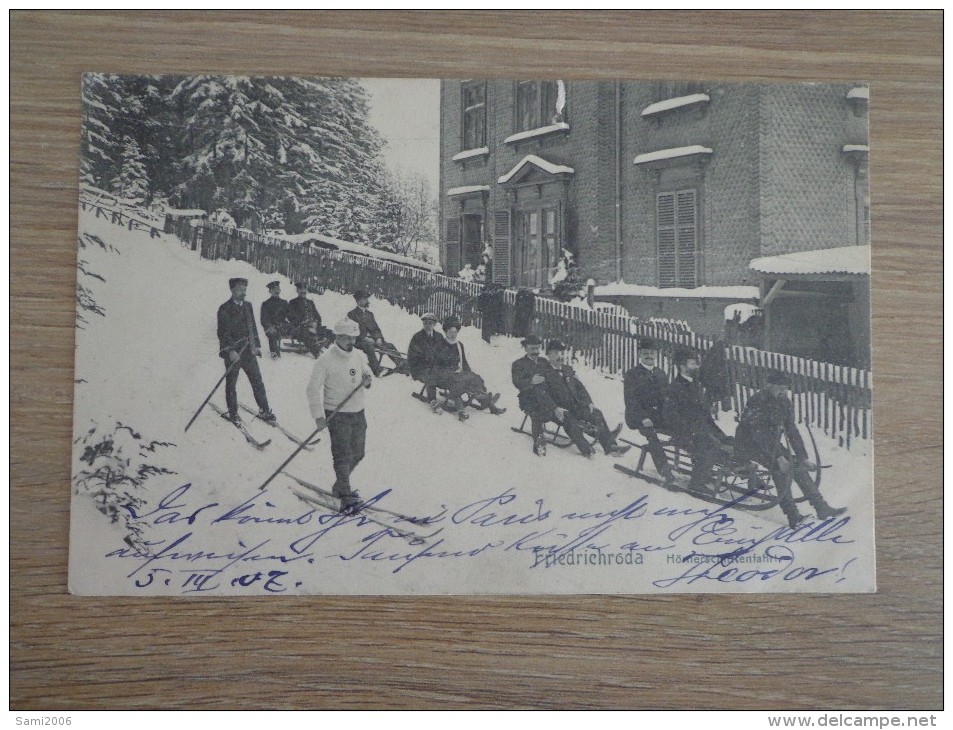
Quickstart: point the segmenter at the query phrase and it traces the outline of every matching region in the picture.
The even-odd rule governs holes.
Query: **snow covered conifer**
[[[144,158],[136,141],[128,136],[124,136],[119,172],[111,182],[111,189],[114,194],[137,204],[143,203],[149,196],[150,188]]]

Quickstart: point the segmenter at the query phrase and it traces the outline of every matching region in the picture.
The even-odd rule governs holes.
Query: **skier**
[[[267,286],[271,297],[261,304],[260,314],[261,324],[269,342],[269,347],[272,359],[280,358],[280,338],[288,332],[289,324],[287,319],[288,303],[280,297],[280,281],[272,281]]]
[[[467,360],[463,343],[458,341],[457,337],[462,326],[460,320],[454,317],[447,317],[442,326],[444,334],[443,342],[438,344],[438,362],[439,386],[449,389],[449,396],[443,407],[447,409],[456,409],[461,420],[465,420],[467,416],[462,395],[466,394],[481,407],[487,409],[494,415],[501,415],[506,409],[496,407],[500,394],[487,392],[484,380],[471,369]]]
[[[352,319],[342,319],[334,327],[335,342],[316,361],[307,390],[307,396],[312,416],[318,429],[329,428],[333,464],[336,477],[332,490],[333,494],[341,500],[343,510],[360,503],[359,494],[351,488],[350,475],[364,456],[367,424],[364,412],[364,390],[372,386],[372,374],[365,358],[355,350],[355,340],[360,334],[359,326]],[[360,383],[363,387],[354,392]]]
[[[658,472],[663,478],[665,487],[670,487],[674,484],[675,478],[658,437],[658,432],[664,432],[662,413],[665,395],[668,388],[668,379],[664,372],[657,367],[658,346],[654,340],[647,338],[638,340],[638,364],[624,374],[624,396],[626,424],[630,428],[638,431],[647,440],[647,448]]]
[[[803,440],[796,425],[793,404],[787,395],[789,383],[785,373],[771,372],[767,378],[767,386],[749,399],[740,419],[735,438],[735,454],[737,458],[758,462],[770,470],[778,494],[780,506],[793,529],[809,518],[799,512],[792,495],[791,482],[796,482],[821,521],[838,516],[847,509],[831,507],[823,498],[809,472],[818,468],[808,457]],[[788,446],[782,444],[782,437],[786,437]]]
[[[228,419],[234,423],[240,423],[236,387],[239,370],[244,370],[252,388],[256,402],[260,410],[258,417],[264,421],[271,422],[277,420],[269,407],[265,388],[256,358],[260,356],[260,341],[251,303],[245,301],[248,280],[243,278],[233,278],[228,281],[232,296],[219,307],[217,314],[217,333],[220,347],[219,354],[223,359],[227,372],[225,387]]]
[[[398,369],[404,364],[394,345],[386,342],[373,314],[369,309],[369,292],[359,289],[353,293],[357,306],[348,313],[348,317],[359,325],[360,333],[355,344],[366,355],[372,371],[375,377],[380,376],[382,371],[377,351],[382,351],[395,361]]]
[[[691,350],[685,347],[678,347],[673,355],[673,360],[678,371],[667,392],[663,408],[663,419],[674,439],[687,447],[692,461],[692,472],[689,485],[690,490],[709,493],[708,481],[715,464],[722,458],[722,453],[730,450],[730,441],[713,420],[709,406],[697,377],[700,365],[698,356]]]
[[[440,405],[436,398],[436,394],[439,378],[437,371],[440,347],[444,342],[443,336],[434,330],[438,318],[431,312],[427,312],[422,315],[422,329],[413,335],[407,350],[407,359],[412,379],[425,383],[426,387],[425,391],[427,400],[434,412],[438,414],[442,412]]]
[[[551,368],[545,372],[546,390],[556,405],[555,414],[557,419],[585,456],[592,456],[593,450],[585,438],[577,438],[574,433],[582,436],[581,425],[585,424],[595,431],[595,436],[607,455],[616,457],[625,453],[631,447],[617,445],[616,439],[622,427],[622,423],[611,432],[602,412],[596,408],[588,391],[565,360],[568,346],[557,340],[552,340],[547,343],[546,352]]]
[[[291,327],[291,334],[305,345],[314,357],[318,357],[326,343],[333,337],[333,333],[323,326],[321,317],[314,303],[308,297],[308,289],[307,284],[300,282],[296,284],[297,297],[289,302],[287,318]]]

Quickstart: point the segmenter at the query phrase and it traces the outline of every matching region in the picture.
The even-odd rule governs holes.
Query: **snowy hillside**
[[[473,327],[460,333],[472,366],[501,397],[506,413],[497,417],[478,412],[463,424],[450,414],[437,416],[410,395],[420,386],[401,374],[375,381],[367,396],[367,455],[352,477],[364,500],[380,495],[377,506],[429,521],[402,527],[428,539],[418,544],[394,530],[397,519],[379,512],[347,517],[299,500],[293,490],[304,491],[287,476],[279,475],[263,494],[257,488],[296,447],[276,430],[245,418],[256,438],[273,440],[262,453],[250,447],[239,432],[207,408],[186,434],[184,426],[223,371],[215,333],[215,309],[229,297],[228,277],[244,276],[256,314],[270,280],[279,278],[285,299],[295,295],[290,281],[238,262],[204,261],[169,236],[152,239],[81,212],[79,228],[114,247],[82,250],[87,267],[103,279],[80,278],[104,315],[90,316],[77,332],[74,473],[70,566],[70,587],[76,593],[177,594],[205,591],[217,594],[300,593],[460,593],[856,590],[873,582],[872,508],[870,456],[822,444],[826,468],[822,490],[833,505],[850,505],[849,518],[837,526],[790,534],[779,508],[756,514],[722,509],[619,473],[601,449],[588,461],[574,449],[551,449],[545,459],[532,455],[530,438],[510,430],[523,420],[510,379],[510,363],[523,354],[517,339],[500,337],[489,347]],[[314,430],[304,393],[314,362],[310,356],[286,354],[279,360],[260,360],[270,402],[282,425],[302,437]],[[623,420],[622,382],[579,367],[578,372],[612,426]],[[286,471],[328,490],[334,479],[326,433],[313,452],[303,452]],[[388,339],[404,351],[420,320],[402,310],[372,298],[371,307]],[[354,306],[352,298],[331,292],[311,297],[328,326]],[[751,548],[732,568],[678,562],[689,555],[724,555],[741,546]],[[614,565],[575,564],[533,565],[544,557],[600,555],[616,556]],[[127,505],[100,511],[91,494],[99,492],[128,495]],[[239,400],[253,404],[247,378],[238,377]],[[639,453],[633,448],[620,462],[634,468]],[[114,475],[129,477],[117,493]],[[734,419],[726,413],[722,424],[730,433]],[[224,407],[223,388],[212,401]]]

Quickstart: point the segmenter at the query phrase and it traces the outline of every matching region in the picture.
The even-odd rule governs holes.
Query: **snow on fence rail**
[[[316,249],[306,251],[285,240],[253,234],[202,221],[179,218],[173,224],[174,233],[187,245],[200,249],[204,259],[243,259],[265,273],[281,273],[293,281],[305,281],[311,290],[321,292],[328,289],[348,294],[361,287],[377,296],[418,315],[431,310],[441,318],[455,313],[466,323],[482,326],[481,316],[475,304],[483,286],[397,263],[338,250]],[[871,383],[870,372],[742,346],[726,346],[724,351],[732,408],[739,414],[752,394],[763,386],[769,371],[786,372],[792,382],[792,397],[799,422],[821,430],[848,449],[855,438],[870,439]],[[616,377],[637,363],[637,339],[648,336],[660,342],[661,368],[673,373],[672,357],[675,347],[683,345],[704,354],[716,344],[713,340],[671,323],[647,322],[609,312],[593,310],[537,296],[531,329],[544,340],[558,338],[568,343],[585,365]],[[504,332],[514,332],[516,291],[504,291]]]

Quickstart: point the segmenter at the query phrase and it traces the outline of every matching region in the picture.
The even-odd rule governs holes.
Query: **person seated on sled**
[[[280,358],[280,338],[289,332],[290,326],[287,319],[288,303],[280,297],[280,281],[271,281],[267,286],[271,297],[263,302],[260,309],[260,321],[269,343],[270,354],[273,359]]]
[[[457,409],[461,416],[466,413],[463,398],[464,394],[469,395],[471,401],[479,407],[488,409],[493,415],[502,414],[506,409],[496,407],[496,402],[499,398],[499,393],[488,393],[484,380],[471,369],[467,360],[463,343],[458,340],[458,334],[463,324],[455,317],[447,317],[442,326],[444,335],[443,342],[438,345],[438,386],[446,388],[449,392],[447,401],[443,404],[443,408],[449,410]]]
[[[438,354],[445,339],[435,328],[437,321],[436,315],[431,312],[427,312],[422,315],[423,328],[413,335],[407,350],[407,361],[412,379],[426,384],[425,392],[427,401],[437,414],[441,412],[440,406],[436,398],[437,385],[440,379],[438,371]]]
[[[544,434],[544,425],[548,422],[556,422],[563,426],[568,436],[584,455],[589,456],[594,452],[575,418],[565,418],[566,410],[559,408],[548,391],[547,376],[553,370],[546,358],[540,355],[542,342],[537,335],[529,335],[522,342],[526,355],[513,363],[511,369],[512,382],[519,392],[518,401],[520,408],[530,417],[533,441],[533,453],[543,457],[546,453]]]
[[[322,325],[322,319],[314,303],[308,297],[307,283],[301,282],[295,284],[298,296],[289,302],[287,318],[291,326],[291,336],[303,343],[314,357],[318,357],[324,346],[334,338],[333,333]]]
[[[644,338],[638,341],[638,364],[625,373],[623,390],[624,396],[626,425],[631,429],[636,430],[646,439],[647,449],[653,460],[657,471],[663,478],[666,486],[671,486],[676,480],[658,436],[659,432],[665,433],[663,418],[663,408],[665,395],[669,386],[668,378],[662,370],[657,367],[658,347],[654,339]]]
[[[767,377],[767,386],[749,399],[740,419],[735,438],[735,454],[737,458],[757,462],[770,470],[778,495],[780,506],[792,528],[808,519],[798,511],[792,494],[791,481],[796,482],[821,521],[843,514],[847,508],[831,508],[820,493],[810,473],[819,467],[809,460],[804,443],[796,424],[793,404],[788,396],[789,382],[785,373],[771,372]],[[781,440],[786,437],[787,445]]]
[[[399,368],[404,364],[394,345],[386,342],[373,314],[369,309],[369,293],[364,290],[356,290],[354,296],[357,306],[346,315],[359,325],[360,333],[354,346],[364,352],[375,377],[379,377],[382,370],[378,356],[378,351],[388,354]]]
[[[629,446],[619,446],[616,442],[616,438],[621,430],[621,423],[615,430],[610,430],[602,412],[596,408],[589,393],[566,360],[569,347],[558,340],[552,340],[547,343],[546,352],[551,368],[545,374],[546,388],[556,407],[556,416],[568,433],[572,422],[581,426],[587,426],[591,429],[607,455],[620,456],[628,450]],[[584,450],[579,442],[573,439],[587,457],[593,448],[587,444]]]
[[[663,407],[663,421],[676,443],[687,448],[692,461],[692,472],[689,485],[691,491],[710,492],[708,484],[714,465],[724,458],[723,452],[730,451],[730,438],[722,432],[713,419],[709,406],[697,377],[700,365],[699,358],[694,352],[686,347],[680,347],[675,350],[673,360],[678,372],[667,391]]]

